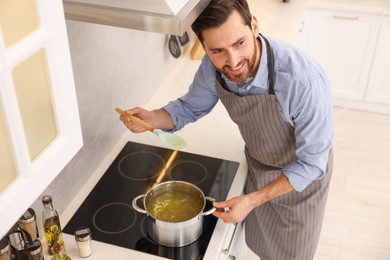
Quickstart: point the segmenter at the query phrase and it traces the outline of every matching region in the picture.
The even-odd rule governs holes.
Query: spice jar
[[[75,238],[79,251],[80,256],[85,258],[90,256],[91,254],[91,233],[89,228],[84,227],[80,227],[76,229],[75,234]]]
[[[20,218],[18,221],[18,225],[20,229],[24,229],[22,230],[30,235],[30,239],[27,238],[25,233],[23,233],[23,238],[25,242],[33,241],[37,239],[39,237],[38,230],[36,222],[36,216],[35,211],[31,208],[29,208]]]
[[[7,237],[4,237],[4,238],[0,240],[0,260],[11,260],[11,250],[9,241]]]
[[[27,251],[29,256],[29,260],[43,260],[43,258],[41,242],[38,239],[34,241],[33,242],[32,244],[27,246]]]

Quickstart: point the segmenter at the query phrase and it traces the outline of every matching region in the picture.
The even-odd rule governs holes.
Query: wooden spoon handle
[[[131,121],[136,124],[148,130],[149,131],[153,132],[154,130],[154,128],[140,119],[130,114],[129,114],[122,110],[118,108],[116,108],[115,111],[122,115],[122,116],[130,118]]]

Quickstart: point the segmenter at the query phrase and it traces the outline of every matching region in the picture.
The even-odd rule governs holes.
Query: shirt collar
[[[259,34],[258,38],[261,42],[262,49],[261,54],[259,66],[258,70],[254,79],[252,83],[253,87],[263,88],[268,90],[269,86],[268,79],[268,73],[267,54],[267,49],[264,39]]]

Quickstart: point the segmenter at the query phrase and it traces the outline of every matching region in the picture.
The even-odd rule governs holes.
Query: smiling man
[[[190,87],[188,93],[160,109],[149,111],[142,108],[132,108],[127,111],[157,128],[175,131],[209,113],[220,99],[232,119],[238,126],[245,143],[245,153],[248,163],[248,175],[245,187],[245,194],[222,202],[214,202],[214,207],[222,209],[229,208],[227,212],[221,209],[213,214],[227,223],[245,222],[246,243],[263,260],[300,260],[313,259],[318,242],[322,224],[332,170],[333,120],[329,81],[321,67],[311,58],[293,46],[274,39],[270,39],[259,34],[259,25],[256,17],[252,15],[245,0],[212,0],[192,26],[206,53]],[[142,132],[146,130],[134,124],[125,117],[120,118],[132,132]]]
[[[203,30],[202,35],[202,43],[208,56],[215,67],[219,72],[224,74],[229,80],[238,84],[243,84],[255,76],[259,65],[260,57],[260,51],[261,45],[254,36],[257,32],[257,22],[255,17],[252,17],[252,29],[245,25],[243,29],[243,24],[236,22],[241,20],[241,16],[237,11],[233,11],[226,22],[217,28],[211,28]]]

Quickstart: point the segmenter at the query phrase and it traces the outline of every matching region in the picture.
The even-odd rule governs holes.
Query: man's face
[[[238,83],[243,83],[250,77],[254,77],[257,70],[260,58],[260,44],[256,39],[258,26],[256,18],[252,16],[252,31],[249,26],[245,25],[241,17],[237,11],[234,11],[229,17],[227,21],[219,27],[205,30],[202,33],[204,39],[203,44],[206,53],[218,71],[219,71],[225,75],[232,81]]]

